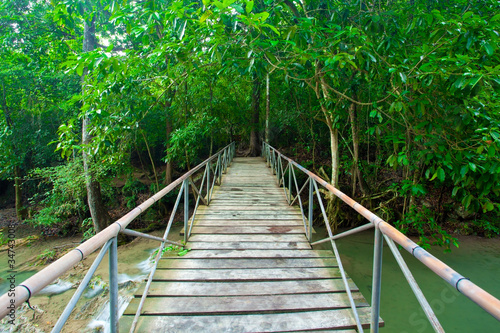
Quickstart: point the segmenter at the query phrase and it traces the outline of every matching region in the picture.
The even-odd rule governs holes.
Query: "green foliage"
[[[51,250],[47,249],[39,255],[37,257],[37,264],[35,265],[45,265],[50,263],[56,260],[57,259],[57,255],[56,250]]]
[[[217,125],[217,119],[203,112],[202,114],[196,115],[191,119],[188,122],[185,127],[177,129],[172,135],[170,141],[171,146],[168,150],[166,159],[169,161],[177,161],[181,167],[185,167],[189,164],[197,160],[200,151],[204,144],[204,140],[207,136]]]
[[[83,220],[81,224],[81,227],[83,231],[83,235],[82,240],[85,241],[89,239],[95,235],[95,232],[92,220],[91,218],[87,218]]]
[[[164,254],[168,252],[169,253],[175,254],[178,256],[183,256],[189,252],[189,249],[180,247],[176,245],[171,245],[163,248],[160,258],[163,257]],[[159,248],[152,253],[150,260],[154,263],[159,251]]]
[[[0,232],[0,246],[2,246],[8,243],[8,239],[5,235],[4,232]]]
[[[31,198],[33,204],[38,203],[44,206],[34,217],[31,221],[35,226],[50,226],[60,224],[75,216],[83,216],[87,210],[85,201],[86,195],[84,174],[81,160],[77,159],[69,162],[63,165],[41,169],[34,169],[30,178],[40,180],[38,187],[41,191]]]
[[[456,238],[452,236],[437,223],[433,216],[434,213],[428,208],[424,206],[420,208],[413,206],[405,216],[403,220],[399,220],[395,222],[396,227],[406,233],[411,232],[416,232],[419,236],[418,244],[424,248],[429,248],[431,244],[436,245],[443,246],[447,252],[451,250],[451,245],[458,247],[458,242]]]

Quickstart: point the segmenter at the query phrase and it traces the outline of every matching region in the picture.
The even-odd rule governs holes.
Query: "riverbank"
[[[7,319],[3,319],[0,323],[0,332],[27,332],[31,333],[50,332],[99,252],[97,250],[64,274],[55,282],[30,299],[31,310],[26,303],[16,311],[15,325],[10,325]],[[106,255],[98,268],[87,289],[75,308],[62,332],[106,332],[109,319],[109,304],[108,289],[109,277],[107,256]],[[140,238],[136,238],[132,242],[119,246],[118,253],[118,266],[119,298],[120,312],[124,311],[134,292],[146,277],[152,266],[151,255],[158,246],[159,242]],[[78,245],[81,240],[81,236],[63,238],[59,237],[49,237],[43,238],[32,235],[23,234],[24,237],[16,238],[16,286],[51,263],[42,260],[43,254],[56,252],[57,259]],[[9,288],[8,257],[7,247],[3,246],[0,251],[0,290],[3,295]],[[171,231],[169,239],[180,241],[180,226],[174,226]],[[162,229],[151,233],[161,237],[163,233]],[[23,225],[18,225],[17,229],[21,229]]]

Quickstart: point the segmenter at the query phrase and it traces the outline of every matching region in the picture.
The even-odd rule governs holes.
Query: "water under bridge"
[[[462,293],[500,320],[500,301],[431,255],[384,221],[320,178],[268,145],[263,146],[264,158],[234,158],[235,146],[230,144],[140,205],[116,222],[54,263],[16,287],[15,306],[20,305],[91,253],[102,249],[52,331],[61,330],[105,254],[109,252],[110,272],[110,324],[112,332],[171,332],[276,332],[308,331],[362,332],[365,328],[375,333],[383,323],[379,315],[382,250],[383,238],[387,242],[427,317],[437,333],[444,331],[398,250],[396,242]],[[118,313],[118,274],[116,237],[119,232],[160,242],[153,269],[122,315]],[[375,227],[373,278],[371,304],[367,302],[343,269],[335,239]],[[131,221],[168,193],[178,189],[178,196],[163,237],[153,237],[126,228]],[[365,225],[337,235],[332,234],[318,186],[334,194],[370,221]],[[183,244],[167,239],[177,210],[184,215]],[[313,242],[313,212],[319,212],[329,235],[326,239]],[[161,258],[167,244],[174,244],[190,250],[183,256]],[[0,317],[6,317],[11,301],[6,293],[0,299]],[[315,250],[314,245],[329,241],[333,250]]]

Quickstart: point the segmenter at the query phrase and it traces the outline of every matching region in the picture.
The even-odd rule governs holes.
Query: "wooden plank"
[[[241,281],[265,281],[296,280],[325,279],[337,278],[341,276],[338,268],[299,268],[291,269],[287,268],[283,269],[275,268],[273,269],[158,269],[153,278],[154,281]]]
[[[211,200],[210,206],[221,204],[225,205],[225,206],[229,205],[246,206],[254,204],[260,204],[264,205],[264,204],[272,206],[281,207],[289,207],[285,200],[286,199],[280,200],[272,200],[262,199],[240,200],[236,199],[228,200],[230,199],[225,200],[219,199],[215,197]]]
[[[279,258],[249,259],[245,258],[231,259],[191,259],[180,257],[167,257],[161,259],[158,264],[158,268],[194,269],[197,268],[210,269],[208,268],[216,269],[245,268],[256,268],[273,267],[277,268],[322,267],[337,267],[337,261],[333,259],[289,258]]]
[[[334,258],[332,251],[324,250],[193,250],[179,258],[246,258],[250,259],[269,258],[330,258],[328,259]]]
[[[347,295],[342,293],[318,293],[320,294],[278,295],[250,296],[233,296],[219,297],[215,296],[199,297],[150,297],[142,309],[141,314],[148,315],[209,315],[213,314],[222,315],[227,314],[256,313],[261,314],[266,313],[283,312],[310,311],[348,308],[350,305]],[[135,298],[130,303],[124,314],[129,315],[135,315],[141,298]],[[352,294],[354,300],[357,307],[364,307],[368,306],[362,295],[358,292]]]
[[[334,279],[306,280],[271,281],[253,282],[244,281],[232,282],[168,282],[156,281],[151,284],[148,295],[157,296],[216,296],[223,295],[232,296],[259,295],[267,295],[290,294],[292,291],[296,294],[311,294],[331,292],[345,292],[345,287],[341,278]],[[354,282],[348,278],[349,287],[351,291],[359,291]],[[144,291],[144,284],[135,293],[135,297],[141,297]]]
[[[357,326],[351,309],[339,309],[337,310],[307,311],[303,312],[282,313],[257,315],[253,314],[237,315],[218,315],[196,316],[195,318],[191,316],[141,316],[138,322],[137,332],[170,332],[174,333],[199,332],[291,332],[311,330],[334,329],[353,329]],[[368,328],[370,320],[370,308],[358,308],[359,316],[364,328]],[[120,328],[127,332],[133,320],[133,316],[127,315],[120,320]]]
[[[247,188],[243,189],[238,187],[230,187],[223,184],[223,186],[218,189],[213,191],[213,193],[217,195],[222,194],[244,193],[248,193],[253,194],[253,193],[274,194],[283,194],[284,190],[276,187],[274,188],[257,189],[259,188]]]
[[[289,205],[285,201],[281,202],[273,201],[256,201],[258,200],[252,201],[239,202],[236,200],[217,200],[215,197],[211,202],[209,207],[214,208],[221,206],[227,206],[248,207],[256,206],[257,207],[262,207],[264,210],[270,207],[274,207],[288,209]]]
[[[304,224],[302,219],[292,220],[239,220],[207,219],[209,220],[195,218],[195,226],[216,226],[231,227],[229,228],[240,226],[299,226],[303,226]]]
[[[201,235],[194,235],[189,238],[189,242],[232,242],[239,241],[246,242],[250,241],[257,242],[302,242],[307,241],[305,236],[301,235],[291,234],[279,234],[257,235],[234,235],[230,234],[224,235],[208,235],[205,234]]]
[[[201,214],[203,219],[208,220],[215,219],[213,220],[222,219],[237,219],[242,220],[240,219],[255,220],[290,220],[294,219],[298,220],[302,220],[302,215],[293,213],[271,214],[262,214],[250,213],[244,214],[240,212],[236,213],[237,212],[227,212],[225,213],[213,214],[207,213],[209,214]]]
[[[278,188],[277,185],[277,181],[274,179],[269,179],[261,180],[261,178],[249,179],[242,179],[240,178],[230,179],[224,178],[224,185],[230,187],[239,187],[244,189],[247,188],[251,188],[274,189]]]
[[[304,226],[248,226],[234,227],[228,228],[227,226],[221,227],[213,227],[199,226],[201,227],[194,226],[192,230],[192,234],[239,234],[237,233],[246,234],[268,234],[283,233],[287,233],[304,234]]]
[[[300,208],[296,206],[289,206],[284,204],[281,206],[260,205],[241,206],[237,207],[229,205],[214,204],[210,204],[210,206],[199,206],[198,212],[208,212],[216,210],[217,211],[236,211],[240,212],[253,211],[262,211],[271,212],[282,211],[284,210],[301,214]]]
[[[311,249],[309,242],[237,242],[193,242],[189,241],[187,247],[193,250],[208,250],[231,249],[263,249],[267,250],[286,249]]]

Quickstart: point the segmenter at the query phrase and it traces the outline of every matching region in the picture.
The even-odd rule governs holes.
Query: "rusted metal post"
[[[110,277],[109,287],[110,303],[109,301],[110,313],[110,332],[115,333],[119,332],[118,323],[119,325],[118,316],[118,265],[117,242],[117,237],[113,237],[109,250],[109,279]]]
[[[381,285],[382,263],[383,239],[381,231],[377,228],[375,229],[374,246],[374,253],[373,270],[372,283],[371,320],[370,333],[378,333],[379,329],[380,305]]]
[[[184,180],[184,243],[186,243],[189,235],[188,234],[189,230],[188,229],[189,209],[189,179],[185,179],[187,180]]]

